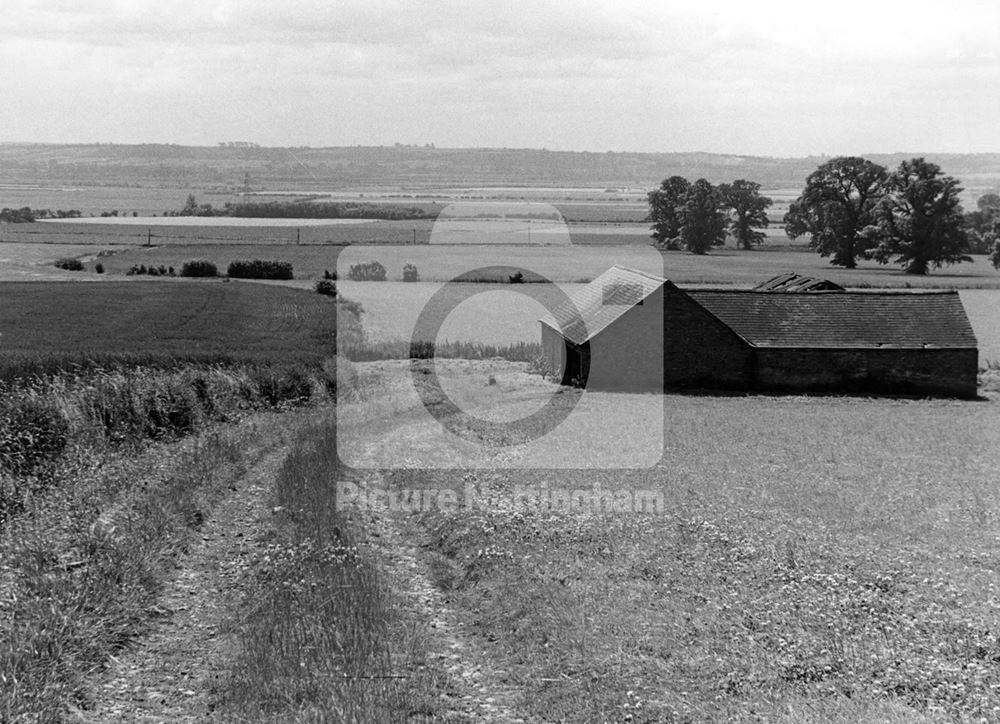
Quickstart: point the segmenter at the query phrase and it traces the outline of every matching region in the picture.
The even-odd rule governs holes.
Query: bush
[[[293,280],[293,268],[291,263],[279,261],[255,259],[251,261],[234,261],[228,265],[227,276],[234,278],[253,279]]]
[[[218,277],[218,269],[214,263],[204,260],[195,260],[193,261],[185,262],[182,267],[180,272],[180,276],[185,277]]]
[[[95,266],[95,272],[98,274],[103,274],[105,270],[103,264],[98,262]]]
[[[337,294],[336,284],[332,281],[328,279],[322,279],[317,281],[314,288],[317,293],[335,298]]]
[[[254,391],[265,404],[270,407],[276,407],[285,404],[300,404],[308,401],[312,394],[312,381],[306,369],[295,367],[277,367],[263,366],[249,371],[250,378],[253,385]]]
[[[328,270],[324,270],[323,279],[328,280],[337,281],[337,275],[336,271],[332,272]]]
[[[385,281],[386,277],[386,270],[384,266],[377,261],[372,261],[367,263],[362,263],[351,266],[348,273],[349,278],[354,281]]]
[[[403,281],[408,282],[416,282],[419,278],[417,267],[412,264],[406,264],[403,268]]]
[[[508,277],[509,283],[514,284],[518,284],[523,283],[524,279],[523,272],[519,271],[514,274]]]
[[[84,266],[80,260],[72,258],[63,258],[55,261],[55,266],[58,268],[69,271],[84,271]]]

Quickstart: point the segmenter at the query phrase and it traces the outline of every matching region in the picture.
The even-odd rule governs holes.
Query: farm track
[[[476,641],[465,634],[463,624],[443,593],[434,583],[430,569],[422,551],[428,533],[406,513],[383,510],[372,511],[367,530],[370,545],[376,553],[396,600],[428,626],[428,663],[447,676],[448,688],[434,717],[434,721],[477,722],[495,722],[499,724],[524,724],[540,720],[518,713],[517,703],[521,697],[520,689],[503,683],[504,671],[494,664],[489,653]],[[361,476],[361,483],[370,488],[385,488],[386,482],[380,474],[372,472]]]
[[[113,657],[107,670],[98,679],[91,690],[95,705],[92,710],[76,712],[75,721],[88,724],[107,722],[193,722],[211,719],[214,686],[224,677],[238,641],[231,623],[243,597],[251,561],[256,551],[262,547],[268,526],[260,524],[265,514],[267,494],[288,451],[287,436],[265,439],[248,457],[250,470],[230,486],[229,494],[213,508],[190,548],[176,564],[176,575],[168,581],[154,611],[159,615],[148,634],[119,656]]]

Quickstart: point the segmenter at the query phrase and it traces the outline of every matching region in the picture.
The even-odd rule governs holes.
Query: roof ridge
[[[809,292],[809,296],[829,295],[846,296],[892,296],[896,297],[913,296],[956,295],[963,290],[955,289],[941,289],[931,288],[923,289],[901,288],[886,288],[864,289],[853,288],[842,291],[828,290]],[[721,287],[716,288],[679,286],[682,291],[691,292],[725,293],[736,294],[761,294],[753,290],[742,288],[736,289]],[[797,293],[796,298],[804,296]]]
[[[617,263],[616,262],[613,266],[597,275],[593,281],[612,270],[615,269],[643,276],[655,281],[664,282],[669,280],[665,277],[650,273],[643,270]]]

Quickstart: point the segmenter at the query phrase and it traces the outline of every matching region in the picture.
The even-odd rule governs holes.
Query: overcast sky
[[[89,142],[157,142],[208,145],[233,139],[292,146],[419,144],[524,147],[575,150],[701,151],[778,156],[889,152],[1000,152],[1000,3],[959,0],[784,2],[585,0],[390,2],[379,0],[3,0],[4,29],[0,35],[0,141]]]

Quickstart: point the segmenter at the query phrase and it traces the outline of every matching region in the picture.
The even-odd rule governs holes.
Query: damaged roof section
[[[797,293],[810,292],[845,292],[844,288],[829,280],[789,272],[777,275],[759,284],[752,289],[756,292]]]

